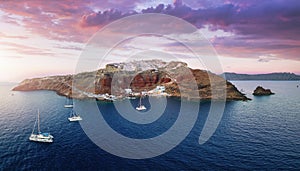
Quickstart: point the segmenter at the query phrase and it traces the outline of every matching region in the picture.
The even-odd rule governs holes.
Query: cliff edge
[[[17,86],[12,89],[15,91],[52,90],[57,92],[57,94],[73,98],[87,98],[93,95],[112,94],[117,97],[121,97],[124,96],[124,90],[130,88],[134,92],[149,91],[160,85],[165,87],[165,91],[169,96],[178,97],[183,97],[188,99],[199,98],[203,100],[220,99],[224,99],[222,91],[226,90],[226,100],[251,100],[242,93],[230,82],[215,74],[202,70],[188,68],[187,64],[182,62],[166,62],[158,60],[151,60],[149,61],[137,61],[126,63],[119,63],[107,64],[106,68],[91,72],[86,72],[73,75],[57,76],[52,76],[40,78],[27,79],[23,81]],[[191,79],[194,79],[197,85],[197,92],[190,89]],[[72,86],[74,80],[77,87]],[[214,90],[212,93],[212,86],[214,86]],[[227,87],[221,87],[221,85],[225,85]]]

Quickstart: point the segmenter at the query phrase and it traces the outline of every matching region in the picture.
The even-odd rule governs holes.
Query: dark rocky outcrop
[[[243,94],[231,83],[219,76],[209,72],[197,69],[189,69],[186,64],[181,62],[170,62],[168,63],[161,61],[150,60],[152,61],[143,61],[142,63],[132,62],[129,64],[122,63],[108,64],[105,69],[100,69],[94,72],[85,72],[74,75],[58,76],[54,76],[41,78],[27,79],[21,82],[18,86],[13,89],[15,91],[50,90],[56,91],[60,95],[75,98],[87,98],[89,94],[104,94],[106,93],[120,96],[124,95],[124,89],[129,88],[136,92],[151,90],[158,85],[164,85],[168,94],[175,97],[183,97],[188,99],[199,98],[202,100],[221,99],[232,100],[250,100]],[[196,90],[191,88],[191,80],[194,80],[196,84]],[[152,67],[146,68],[149,66],[148,63],[150,63]],[[224,93],[224,92],[226,92],[226,98]],[[144,68],[141,70],[138,68]]]
[[[270,91],[272,90],[268,89],[264,89],[263,87],[260,86],[256,87],[256,88],[253,93],[254,96],[260,96],[273,95],[274,93]]]

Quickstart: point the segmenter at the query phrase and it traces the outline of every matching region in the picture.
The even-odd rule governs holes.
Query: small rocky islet
[[[230,82],[215,74],[210,72],[198,69],[192,69],[188,67],[186,63],[173,61],[171,62],[165,62],[161,60],[144,60],[142,61],[134,61],[126,63],[117,63],[107,64],[105,68],[99,69],[93,72],[85,72],[72,75],[56,76],[51,76],[39,78],[26,79],[12,89],[15,91],[51,90],[56,92],[57,94],[71,98],[82,99],[88,98],[92,95],[97,95],[97,97],[104,94],[109,95],[113,95],[120,98],[124,97],[124,90],[130,88],[134,92],[149,91],[154,89],[158,86],[165,86],[165,93],[173,97],[182,97],[188,99],[200,98],[200,100],[225,99],[229,101],[234,100],[240,100],[244,101],[251,100],[242,93]],[[191,80],[195,80],[197,92],[194,90],[190,89]],[[72,86],[74,79],[76,82],[76,88]],[[212,94],[212,85],[214,87],[214,91]],[[226,92],[226,97],[225,97],[224,89]],[[178,83],[182,86],[179,88]],[[118,86],[115,86],[116,82]]]
[[[270,89],[266,89],[261,86],[257,86],[253,93],[254,96],[267,96],[275,94],[276,93],[273,93]]]

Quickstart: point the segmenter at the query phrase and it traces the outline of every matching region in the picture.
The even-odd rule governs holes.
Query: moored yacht
[[[142,98],[142,92],[140,96],[139,106],[136,107],[136,110],[143,111],[141,110],[146,110],[147,108],[143,105],[142,104],[142,100],[141,102]]]
[[[82,120],[82,118],[72,110],[71,112],[71,116],[67,119],[71,122],[76,121],[78,121]]]
[[[39,109],[38,111],[38,116],[36,121],[35,122],[33,130],[29,138],[30,141],[43,142],[49,142],[49,143],[53,142],[53,138],[55,138],[49,133],[42,133],[40,130],[40,118]],[[37,122],[38,127],[37,134],[34,133],[36,124]]]

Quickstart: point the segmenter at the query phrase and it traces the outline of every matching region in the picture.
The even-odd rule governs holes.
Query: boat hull
[[[65,108],[73,108],[73,105],[64,105]]]
[[[136,107],[136,110],[143,111],[141,110],[146,110],[146,107],[142,105],[143,106],[140,106]]]
[[[31,136],[29,138],[30,141],[40,142],[51,143],[53,142],[53,136],[49,134],[49,136],[45,136],[41,134],[31,134]]]
[[[83,119],[79,116],[73,116],[75,117],[70,117],[67,119],[71,122],[77,121],[81,121]]]

